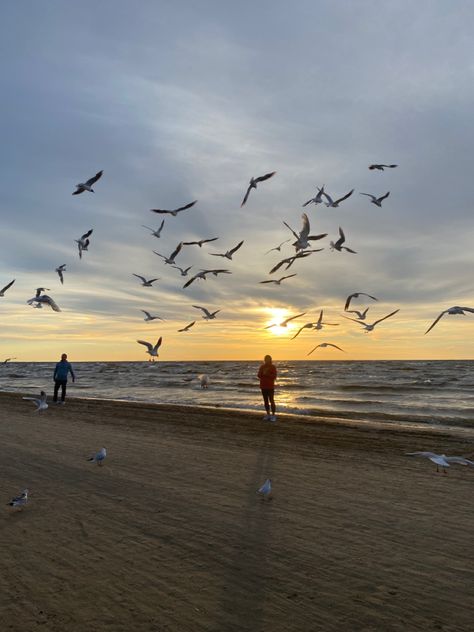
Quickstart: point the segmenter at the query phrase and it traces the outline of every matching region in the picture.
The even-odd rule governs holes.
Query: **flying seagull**
[[[291,239],[287,239],[279,244],[278,246],[271,249],[264,253],[265,255],[268,254],[273,251],[277,251],[280,252],[281,250],[281,248],[284,244],[289,242],[290,240]]]
[[[326,206],[328,207],[337,208],[341,202],[345,200],[353,194],[354,190],[353,188],[351,191],[342,197],[336,200],[333,200],[328,194],[323,191],[322,195],[324,195],[324,196],[327,200]]]
[[[189,271],[193,266],[190,266],[184,269],[179,267],[180,266],[172,265],[173,268],[179,270],[181,274],[181,276],[185,277],[187,276]]]
[[[292,232],[296,239],[296,241],[292,244],[295,248],[297,252],[303,250],[310,247],[310,241],[315,240],[319,240],[327,236],[327,233],[323,234],[313,235],[314,236],[309,235],[310,229],[310,225],[308,217],[306,213],[302,213],[303,226],[298,235],[287,223],[283,221],[283,224]]]
[[[311,322],[302,326],[297,332],[291,339],[292,340],[296,338],[301,332],[304,329],[313,329],[316,324],[316,323]]]
[[[138,343],[147,347],[147,351],[145,352],[151,355],[149,356],[154,358],[159,356],[158,351],[162,343],[162,337],[160,337],[154,347],[151,343],[141,340],[137,340],[137,344]]]
[[[276,172],[276,171],[265,174],[265,175],[255,178],[252,177],[249,183],[249,185],[245,195],[241,204],[242,208],[246,203],[248,199],[251,190],[253,189],[257,189],[257,183],[262,182],[274,176]]]
[[[426,331],[425,335],[432,329],[445,314],[452,315],[465,315],[465,311],[466,312],[474,313],[474,308],[454,306],[443,311],[439,315]]]
[[[372,164],[368,166],[369,170],[379,170],[384,171],[385,168],[395,168],[399,165],[393,164],[388,165],[386,164]]]
[[[451,464],[458,464],[468,466],[474,466],[474,461],[458,456],[451,456],[441,455],[434,453],[426,451],[419,451],[411,453],[406,453],[407,456],[414,456],[423,457],[428,459],[433,462],[437,465],[437,472],[439,472],[439,466],[443,466],[443,472],[447,475],[446,467],[450,467]]]
[[[80,183],[76,185],[76,191],[73,192],[72,195],[77,195],[83,193],[84,191],[93,192],[92,186],[100,179],[103,173],[103,169],[94,176],[88,180],[84,183]]]
[[[362,195],[367,196],[371,198],[371,203],[375,204],[376,206],[381,207],[382,205],[382,201],[387,198],[390,194],[390,192],[387,192],[386,194],[380,197],[377,197],[371,194],[365,193],[360,193],[360,195]]]
[[[53,311],[57,312],[61,312],[61,309],[59,307],[51,297],[45,294],[39,296],[38,295],[28,300],[27,304],[37,307],[44,304],[49,305]]]
[[[345,241],[345,235],[341,227],[339,227],[339,233],[340,237],[339,238],[336,242],[330,241],[330,248],[333,252],[335,250],[341,253],[343,249],[350,253],[357,254],[356,251],[353,250],[347,247],[342,245]]]
[[[296,276],[296,273],[290,275],[284,276],[277,280],[265,280],[258,283],[263,284],[267,284],[272,283],[277,285],[281,285],[281,282],[286,279],[291,278]]]
[[[13,360],[17,359],[16,357],[12,357],[10,358],[5,358],[7,359],[3,360],[3,364],[7,364],[7,363],[12,361]]]
[[[175,250],[173,252],[169,257],[167,257],[155,251],[153,251],[154,253],[163,259],[166,264],[168,264],[172,265],[175,263],[175,259],[177,255],[178,255],[182,248],[182,242],[180,242],[177,246]]]
[[[65,272],[66,268],[66,264],[62,264],[57,268],[55,270],[59,277],[61,284],[65,283],[64,282],[63,272]]]
[[[3,297],[5,292],[15,283],[15,279],[14,279],[0,290],[0,297]]]
[[[147,279],[140,275],[133,273],[132,274],[132,275],[138,278],[142,281],[142,286],[147,287],[152,287],[153,282],[160,280],[160,278],[155,278],[147,280]]]
[[[91,462],[97,463],[98,466],[102,466],[105,459],[107,455],[106,447],[102,447],[99,451],[92,456],[87,459],[90,463]]]
[[[144,310],[139,310],[142,311],[145,315],[144,321],[147,322],[154,321],[152,320],[158,319],[163,321],[165,320],[158,316],[152,316],[148,311]]]
[[[347,313],[356,314],[358,320],[365,320],[369,308],[367,307],[364,311],[352,310],[347,310],[346,309]]]
[[[359,320],[344,316],[345,318],[357,323],[361,325],[365,328],[365,333],[367,333],[373,330],[377,324],[390,317],[394,315],[400,311],[399,308],[391,313],[375,321],[371,324],[366,323]]]
[[[169,214],[173,216],[177,216],[178,213],[182,211],[186,210],[194,206],[197,202],[197,200],[195,200],[183,206],[173,210],[154,209],[150,209],[151,212],[153,212],[161,214]]]
[[[176,331],[181,332],[185,332],[189,331],[191,327],[193,327],[196,321],[192,321],[192,322],[185,326],[185,327],[178,330]]]
[[[7,505],[13,507],[22,509],[27,503],[28,501],[28,489],[24,489],[18,495],[13,497]]]
[[[338,326],[338,323],[327,323],[323,322],[323,310],[320,310],[320,314],[317,322],[314,327],[315,330],[321,330],[324,326],[328,325],[329,326]]]
[[[22,400],[32,401],[36,406],[35,412],[41,413],[47,409],[48,409],[47,396],[45,392],[42,390],[39,397],[23,397]]]
[[[330,343],[320,343],[315,347],[307,354],[308,356],[312,354],[317,348],[320,348],[333,347],[341,351],[341,352],[345,352],[343,349],[334,344]]]
[[[323,202],[322,198],[325,192],[324,191],[324,184],[320,189],[318,186],[318,192],[315,197],[312,198],[306,202],[302,205],[304,207],[311,203],[314,203],[315,205],[319,204]]]
[[[288,323],[293,320],[302,316],[306,314],[305,313],[301,313],[294,316],[290,317],[286,319],[280,323],[274,323],[268,326],[264,327],[264,329],[268,329],[275,326],[282,327],[287,327]]]
[[[211,256],[215,256],[227,258],[227,259],[232,260],[232,257],[235,252],[240,249],[244,242],[242,239],[234,248],[233,248],[229,250],[222,254],[223,253],[211,253],[210,252]]]
[[[297,259],[304,258],[308,256],[312,253],[317,252],[324,250],[323,248],[321,249],[314,249],[306,251],[299,251],[296,255],[284,259],[279,262],[270,270],[269,274],[272,274],[278,270],[282,265],[287,264],[285,270],[289,269]]]
[[[214,238],[210,238],[187,242],[183,242],[183,245],[198,245],[201,249],[203,244],[215,241],[219,239],[218,237]]]
[[[74,241],[78,244],[79,258],[82,259],[82,252],[88,250],[88,246],[90,242],[89,238],[93,231],[93,229],[90,229],[77,240]]]
[[[163,228],[165,222],[164,218],[161,223],[159,228],[155,230],[145,225],[141,225],[141,226],[146,228],[151,231],[151,234],[156,237],[159,238],[161,237],[161,232]]]
[[[266,497],[266,499],[271,500],[272,498],[272,482],[270,478],[266,479],[262,486],[258,489],[256,493],[260,495],[263,501]]]
[[[183,286],[183,288],[189,287],[194,281],[198,279],[202,279],[206,280],[206,275],[211,273],[216,277],[220,274],[231,274],[230,270],[222,269],[216,269],[214,270],[202,270],[189,279]]]
[[[355,292],[357,293],[353,293],[347,297],[344,308],[344,311],[348,311],[348,309],[350,305],[350,303],[353,298],[357,298],[361,296],[366,296],[371,299],[375,301],[379,300],[375,297],[363,292]]]
[[[195,305],[192,305],[194,308],[202,310],[204,314],[202,318],[206,320],[211,320],[216,319],[216,315],[221,311],[220,309],[215,311],[211,313],[207,308]]]

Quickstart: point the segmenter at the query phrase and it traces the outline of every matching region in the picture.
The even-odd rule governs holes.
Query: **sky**
[[[259,359],[268,352],[276,359],[304,360],[315,345],[326,341],[345,349],[319,348],[311,359],[471,359],[474,355],[474,314],[444,317],[427,336],[423,333],[440,312],[454,305],[474,306],[472,177],[474,62],[472,36],[474,5],[470,2],[357,0],[347,3],[320,0],[229,2],[216,1],[84,0],[79,5],[62,0],[25,0],[3,6],[0,34],[1,93],[0,287],[17,280],[1,299],[0,358],[15,357],[22,361],[52,361],[66,351],[72,360],[140,360],[148,358],[138,339],[154,342],[162,335],[161,360]],[[268,272],[280,259],[295,253],[290,241],[279,252],[263,253],[292,236],[283,221],[299,231],[302,211],[307,211],[313,233],[329,233],[314,245],[325,249],[295,263],[288,273],[298,274],[277,286],[258,282],[282,276]],[[152,251],[169,255],[181,240],[220,237],[210,245],[184,247],[175,262],[182,267],[230,269],[231,273],[182,287],[185,280]],[[342,316],[346,296],[357,291],[374,295],[379,301],[356,299],[353,307],[369,307],[368,323],[397,309],[401,310],[370,333]],[[335,197],[356,190],[340,207],[302,206],[322,184]],[[167,217],[160,240],[141,225],[157,228],[163,216],[149,212],[153,208],[173,209],[195,199],[198,204],[174,217]],[[42,286],[63,310],[34,309],[25,302]],[[277,174],[252,192],[246,206],[239,207],[250,178],[272,171]],[[331,252],[328,241],[337,238],[340,225],[356,254]],[[303,324],[316,321],[322,308],[325,320],[338,325],[292,337]],[[102,169],[105,173],[92,192],[71,196],[76,186]],[[90,250],[79,260],[75,240],[92,227]],[[232,262],[209,255],[227,250],[245,240]],[[206,322],[193,304],[221,310],[214,321]],[[265,326],[299,313],[305,313],[285,330]],[[142,287],[132,273],[161,278],[152,288]],[[381,195],[391,193],[379,209],[359,192]],[[374,162],[399,164],[398,168],[380,172],[367,169]],[[166,320],[144,323],[142,308]],[[67,264],[63,287],[54,268]],[[197,324],[186,334],[176,331],[195,319]]]

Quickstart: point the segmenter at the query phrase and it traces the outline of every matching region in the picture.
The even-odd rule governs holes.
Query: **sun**
[[[291,315],[287,309],[279,308],[268,308],[265,310],[269,315],[268,319],[265,323],[265,327],[272,325],[276,325],[267,330],[270,333],[277,336],[288,335],[296,326],[291,322],[285,327],[281,327],[276,324],[283,321]]]

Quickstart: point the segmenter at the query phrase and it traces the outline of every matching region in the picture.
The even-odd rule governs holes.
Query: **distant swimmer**
[[[263,418],[264,421],[276,422],[276,418],[275,414],[276,410],[274,398],[274,386],[277,375],[277,370],[272,361],[272,357],[269,355],[265,355],[264,362],[260,367],[258,373],[258,377],[260,381],[260,386],[265,406],[266,414]]]

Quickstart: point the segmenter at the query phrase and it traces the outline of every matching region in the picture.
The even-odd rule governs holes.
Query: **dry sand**
[[[425,630],[466,631],[474,629],[473,516],[474,468],[451,467],[447,476],[438,475],[430,462],[402,456],[408,450],[426,449],[454,454],[474,454],[473,438],[433,432],[385,430],[351,427],[287,417],[275,425],[265,424],[255,414],[70,399],[65,407],[51,407],[41,418],[16,394],[0,394],[0,490],[3,501],[27,485],[31,499],[24,511],[14,512],[5,505],[0,512],[0,629],[20,631],[214,632],[393,631]],[[262,503],[254,492],[268,476],[274,480],[274,501]],[[103,468],[86,462],[85,456],[105,444],[109,455]]]

